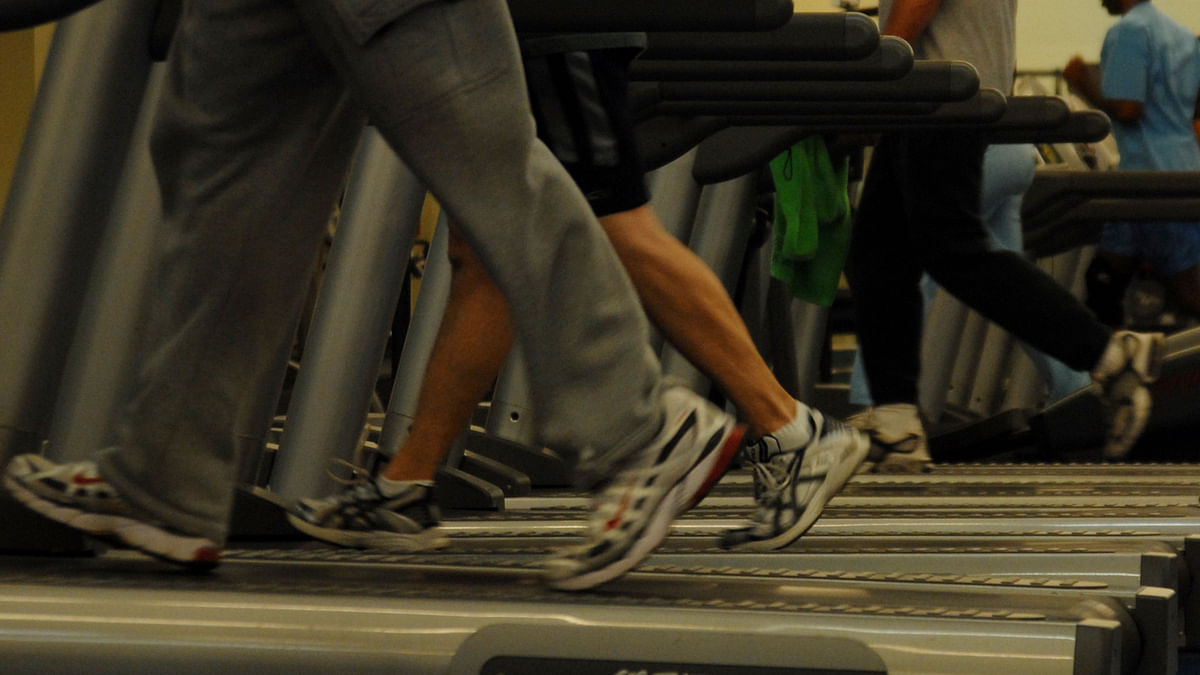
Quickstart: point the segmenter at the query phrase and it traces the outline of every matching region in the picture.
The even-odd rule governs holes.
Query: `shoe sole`
[[[751,540],[731,546],[729,550],[754,551],[766,551],[777,550],[793,543],[812,527],[822,514],[826,505],[845,485],[857,472],[869,453],[871,442],[865,435],[855,435],[853,441],[854,445],[845,461],[840,462],[832,468],[808,502],[796,523],[783,532],[769,539]]]
[[[620,577],[640,563],[663,541],[677,516],[698,504],[725,472],[732,460],[742,448],[746,432],[745,425],[736,425],[730,429],[721,441],[719,451],[711,453],[689,469],[663,498],[658,507],[632,545],[623,555],[604,566],[573,577],[546,580],[549,586],[559,590],[573,591],[589,589]],[[675,508],[664,508],[672,503]]]
[[[304,534],[328,543],[348,548],[364,550],[369,549],[408,552],[419,552],[439,549],[448,546],[450,541],[439,529],[431,528],[419,533],[406,534],[382,531],[358,532],[322,527],[290,513],[286,517],[292,526]]]
[[[880,461],[867,468],[863,473],[899,475],[913,475],[931,472],[932,460],[927,458],[915,458],[892,452]]]
[[[197,546],[196,539],[172,535],[152,525],[125,516],[89,512],[47,499],[35,493],[10,476],[4,476],[4,488],[16,499],[28,508],[49,519],[121,547],[132,548],[155,558],[196,571],[205,571],[216,567],[220,561],[220,550],[210,544]]]
[[[1163,335],[1156,334],[1151,337],[1146,363],[1146,373],[1142,374],[1135,369],[1131,369],[1117,376],[1109,390],[1125,390],[1125,397],[1131,400],[1130,405],[1124,409],[1127,417],[1124,421],[1124,432],[1118,436],[1109,436],[1106,440],[1102,451],[1105,458],[1109,460],[1121,460],[1127,456],[1144,431],[1151,413],[1152,399],[1146,386],[1160,378],[1162,365],[1166,355],[1166,342]],[[1117,420],[1114,419],[1112,428],[1117,427]]]
[[[1149,391],[1137,374],[1131,371],[1120,375],[1110,391],[1125,391],[1121,398],[1129,400],[1128,405],[1121,406],[1114,416],[1103,449],[1103,455],[1108,460],[1120,460],[1128,455],[1147,426],[1151,412],[1152,402]],[[1112,435],[1112,429],[1121,428],[1123,432],[1118,435]]]

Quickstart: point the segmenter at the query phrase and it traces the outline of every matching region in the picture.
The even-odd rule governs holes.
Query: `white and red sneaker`
[[[39,455],[25,454],[13,458],[6,468],[3,480],[4,487],[15,498],[27,507],[52,520],[120,546],[133,548],[163,560],[197,570],[211,569],[220,562],[220,548],[210,539],[183,534],[133,511],[113,486],[100,475],[94,462],[87,461],[67,464],[57,464]]]
[[[616,579],[645,559],[665,537],[676,517],[699,502],[721,476],[742,447],[745,428],[716,406],[686,388],[672,387],[664,391],[662,400],[666,411],[665,424],[655,439],[620,468],[594,495],[586,543],[565,549],[547,562],[544,577],[547,584],[560,590],[584,590]]]

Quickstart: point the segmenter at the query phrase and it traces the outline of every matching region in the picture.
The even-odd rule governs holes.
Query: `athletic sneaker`
[[[428,481],[403,482],[397,493],[387,496],[376,480],[363,478],[335,495],[324,499],[299,499],[288,515],[289,522],[300,531],[321,540],[341,546],[364,549],[382,549],[412,552],[438,549],[450,543],[439,529],[440,513],[433,483]]]
[[[716,406],[685,388],[673,387],[665,390],[662,399],[666,414],[664,427],[647,446],[630,458],[594,495],[586,543],[566,549],[547,562],[544,577],[549,586],[563,590],[587,589],[617,578],[645,559],[667,534],[676,517],[698,503],[720,477],[741,448],[745,429]]]
[[[871,441],[871,448],[866,462],[862,464],[860,472],[883,473],[922,473],[930,470],[932,462],[928,447],[927,438],[916,404],[888,404],[869,408],[848,418],[846,423],[868,435]]]
[[[748,448],[744,455],[753,467],[756,499],[759,505],[749,525],[726,532],[720,541],[723,548],[761,551],[778,549],[793,543],[817,521],[829,500],[841,489],[867,457],[871,444],[868,437],[852,427],[824,417],[819,412],[809,411],[808,419],[812,433],[807,444],[799,448],[782,448],[774,436],[767,435]]]
[[[57,464],[39,455],[27,454],[14,457],[7,466],[4,477],[4,486],[15,498],[29,508],[50,519],[122,547],[130,547],[166,561],[196,570],[212,569],[220,562],[220,549],[212,540],[181,533],[164,524],[133,510],[113,486],[100,475],[94,462],[88,461],[65,464]]]
[[[1143,431],[1150,415],[1151,398],[1147,385],[1158,378],[1165,353],[1165,339],[1161,333],[1140,333],[1124,330],[1114,333],[1100,362],[1092,374],[1093,380],[1100,384],[1104,404],[1109,416],[1109,428],[1103,451],[1108,459],[1119,459],[1126,456]]]

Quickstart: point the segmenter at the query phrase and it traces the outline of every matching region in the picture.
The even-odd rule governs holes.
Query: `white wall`
[[[1018,14],[1018,68],[1025,70],[1049,70],[1061,68],[1073,54],[1081,54],[1090,61],[1098,61],[1100,46],[1105,32],[1115,19],[1106,13],[1099,0],[1020,0]],[[1200,0],[1152,0],[1158,8],[1200,35]],[[834,11],[838,4],[837,0],[792,0],[798,11]],[[877,7],[877,0],[861,0],[860,5],[864,7]]]
[[[797,11],[832,11],[836,9],[838,4],[835,0],[792,0]]]
[[[1090,61],[1098,61],[1104,33],[1116,19],[1103,10],[1099,0],[1021,0],[1018,11],[1018,68],[1025,70],[1041,70],[1061,68],[1071,56],[1077,53]],[[1200,0],[1151,0],[1159,9],[1200,35]]]

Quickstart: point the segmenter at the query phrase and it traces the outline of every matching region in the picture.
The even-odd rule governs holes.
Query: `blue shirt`
[[[1162,13],[1150,1],[1134,5],[1107,33],[1101,54],[1102,92],[1104,98],[1142,102],[1145,114],[1137,123],[1129,125],[1114,123],[1114,133],[1120,153],[1120,167],[1124,169],[1147,170],[1200,170],[1200,151],[1192,125],[1200,82],[1200,42],[1191,32]]]

